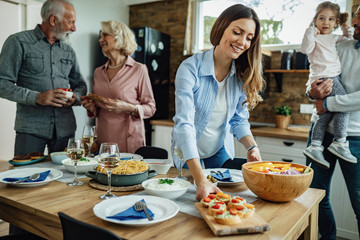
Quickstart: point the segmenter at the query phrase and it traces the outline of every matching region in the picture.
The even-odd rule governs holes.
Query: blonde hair
[[[129,27],[122,23],[114,20],[112,20],[105,22],[101,22],[101,30],[102,32],[115,37],[116,41],[115,48],[119,50],[123,54],[127,56],[131,56],[135,51],[137,48],[137,44],[136,42],[134,33],[131,31]]]
[[[217,46],[219,44],[225,30],[233,21],[244,18],[253,19],[256,25],[255,34],[254,38],[252,39],[250,47],[241,55],[235,60],[236,70],[238,78],[244,83],[242,88],[246,95],[248,100],[241,104],[248,102],[248,109],[252,110],[262,99],[259,92],[263,90],[265,82],[262,76],[262,56],[260,42],[260,21],[255,11],[252,9],[241,4],[236,4],[229,7],[221,13],[213,25],[210,35],[210,40],[213,46]]]
[[[325,9],[330,9],[333,11],[334,11],[336,19],[336,26],[333,28],[335,29],[340,25],[347,22],[349,15],[348,13],[344,12],[345,13],[340,13],[340,7],[338,4],[330,2],[331,1],[326,1],[319,4],[316,9],[316,13],[313,19],[314,26],[316,21],[316,20],[321,11],[322,11]]]

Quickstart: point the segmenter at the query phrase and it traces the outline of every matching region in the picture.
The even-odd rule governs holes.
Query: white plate
[[[232,177],[233,182],[228,182],[218,181],[218,185],[221,186],[230,186],[239,184],[244,182],[243,176],[241,170],[233,169],[229,169]],[[207,169],[203,169],[203,173],[207,176],[207,175],[211,175],[211,171],[218,171],[223,172],[227,170],[227,168],[209,168]]]
[[[59,170],[51,168],[25,168],[21,169],[18,169],[10,170],[3,172],[0,173],[0,182],[15,186],[22,187],[34,187],[44,185],[50,182],[59,178],[63,175],[63,172]],[[44,181],[36,182],[29,182],[15,183],[4,181],[3,180],[4,178],[8,178],[8,177],[12,178],[16,178],[29,176],[35,173],[40,173],[48,170],[52,170]]]
[[[144,158],[140,155],[131,153],[120,153],[120,156],[121,160],[141,160]],[[94,159],[97,160],[99,156],[98,154]]]
[[[169,219],[173,217],[177,214],[179,210],[179,206],[174,202],[168,199],[153,196],[141,195],[129,195],[105,200],[95,205],[93,209],[94,214],[98,217],[106,221],[125,225],[136,226],[144,226],[162,222]],[[107,216],[111,216],[123,211],[131,207],[138,201],[144,199],[147,204],[148,208],[154,213],[154,218],[151,222],[147,219],[141,219],[121,221],[116,219],[106,218]]]

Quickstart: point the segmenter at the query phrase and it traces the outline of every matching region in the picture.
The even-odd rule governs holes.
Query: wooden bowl
[[[253,165],[259,164],[259,162],[249,162],[242,165],[242,171],[245,183],[250,190],[259,197],[265,200],[276,202],[285,202],[290,201],[300,196],[307,190],[311,183],[313,178],[313,170],[311,169],[309,173],[304,174],[292,175],[277,175],[250,170]],[[306,168],[306,166],[300,164],[290,163],[295,167],[301,167]],[[285,162],[270,162],[275,163],[285,164]],[[261,163],[266,163],[265,161]]]

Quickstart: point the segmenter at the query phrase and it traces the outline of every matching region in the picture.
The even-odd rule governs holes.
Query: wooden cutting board
[[[200,202],[196,202],[195,205],[196,208],[199,212],[208,225],[215,235],[230,235],[250,233],[262,232],[270,230],[270,225],[264,220],[255,212],[253,216],[247,219],[242,219],[242,223],[235,225],[224,225],[216,223],[215,218],[208,214],[208,208],[202,207]]]

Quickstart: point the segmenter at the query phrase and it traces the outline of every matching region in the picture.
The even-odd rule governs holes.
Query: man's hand
[[[317,109],[317,114],[321,114],[327,112],[327,110],[324,106],[324,99],[317,99],[315,103],[316,111]]]
[[[326,97],[331,93],[332,89],[333,83],[332,79],[328,79],[324,81],[320,80],[318,80],[314,81],[311,85],[311,87],[308,93],[311,98],[316,99],[322,99]]]
[[[36,103],[40,105],[48,106],[61,107],[65,107],[70,106],[75,102],[76,98],[75,94],[72,95],[74,96],[70,99],[66,97],[66,91],[59,89],[52,89],[47,91],[39,93],[36,100]],[[67,98],[67,101],[63,100]]]

